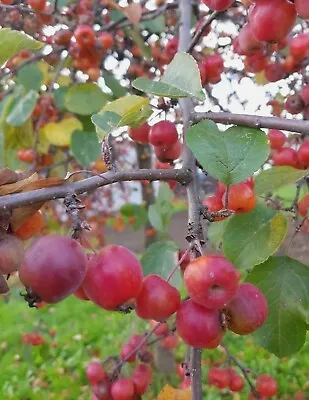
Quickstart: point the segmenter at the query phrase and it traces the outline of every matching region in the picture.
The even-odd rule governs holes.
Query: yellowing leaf
[[[74,117],[63,119],[63,120],[57,123],[48,123],[43,127],[43,131],[46,137],[50,144],[57,146],[69,146],[71,142],[71,138],[72,134],[75,130],[82,130],[82,123],[78,119]]]
[[[261,85],[262,86],[268,83],[268,81],[265,76],[264,71],[260,71],[262,72],[257,72],[255,75],[255,81],[257,85]]]
[[[159,394],[157,398],[157,400],[191,400],[192,396],[192,392],[190,388],[184,389],[176,389],[169,385],[165,385],[164,387]]]
[[[71,83],[71,78],[68,76],[60,75],[57,81],[57,83],[58,83],[60,87],[67,86]]]
[[[44,61],[41,61],[37,63],[38,68],[39,68],[43,75],[42,84],[47,85],[50,80],[49,69],[49,64]]]
[[[50,143],[46,136],[45,137],[45,133],[43,129],[42,128],[39,132],[39,139],[37,149],[38,152],[42,154],[48,154],[50,145]]]
[[[130,95],[132,96],[125,96],[118,99],[104,106],[100,112],[99,111],[100,114],[106,111],[110,111],[115,113],[121,116],[122,117],[133,109],[139,108],[149,104],[149,100],[147,98],[135,95]]]

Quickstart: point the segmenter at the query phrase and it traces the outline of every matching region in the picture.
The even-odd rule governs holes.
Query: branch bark
[[[198,241],[203,242],[203,233],[201,221],[201,210],[199,197],[197,169],[195,163],[195,158],[193,154],[186,144],[185,139],[187,130],[190,125],[190,118],[194,108],[192,100],[187,98],[179,101],[180,106],[182,110],[183,122],[184,144],[183,160],[184,168],[191,171],[193,175],[192,179],[187,186],[188,208],[188,231],[187,240],[190,242],[194,242]],[[192,5],[190,1],[186,0],[180,0],[179,4],[180,14],[179,45],[178,51],[186,51],[190,47],[191,39],[190,29],[191,27]],[[201,350],[197,348],[193,348],[191,357],[192,392],[192,400],[202,400],[201,360]],[[201,255],[198,248],[194,247],[193,252],[195,257]]]
[[[309,134],[309,121],[301,120],[289,119],[277,117],[268,117],[252,115],[241,114],[237,114],[225,112],[195,112],[191,114],[192,121],[197,122],[207,119],[219,123],[228,125],[232,124],[245,126],[257,128],[264,128],[277,129],[300,133],[303,134]]]
[[[128,170],[124,171],[108,172],[101,175],[94,176],[77,182],[64,184],[64,185],[52,187],[25,192],[7,195],[0,197],[0,209],[13,209],[24,206],[61,198],[65,198],[68,194],[79,194],[91,191],[103,186],[122,181],[147,180],[151,181],[160,180],[176,180],[184,185],[189,182],[192,175],[189,170],[182,168],[183,169],[169,170],[151,170],[147,169],[141,170]]]

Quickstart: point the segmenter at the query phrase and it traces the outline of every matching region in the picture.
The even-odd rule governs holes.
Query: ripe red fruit
[[[179,342],[179,337],[174,334],[173,334],[165,337],[161,342],[161,346],[167,349],[173,349],[178,346]]]
[[[294,115],[295,114],[297,114],[303,111],[305,106],[305,105],[300,95],[299,94],[296,94],[288,96],[285,102],[285,109],[290,113]]]
[[[222,203],[222,198],[216,197],[218,196],[213,195],[208,197],[203,200],[203,206],[207,208],[209,212],[216,212],[222,210],[224,207]]]
[[[297,152],[297,157],[300,164],[307,168],[308,166],[309,168],[309,141],[305,141],[300,147]]]
[[[141,345],[144,339],[144,336],[140,335],[133,335],[128,342],[123,345],[121,349],[120,355],[121,359],[126,361],[130,363],[135,361],[137,356],[138,351],[134,351]],[[147,346],[146,342],[141,346],[140,351],[146,350]]]
[[[301,59],[305,58],[308,53],[309,49],[309,35],[307,34],[298,34],[298,35],[292,38],[291,39],[289,45],[290,53],[293,57]]]
[[[22,149],[17,152],[17,158],[21,161],[28,163],[32,163],[35,159],[35,153],[33,149]]]
[[[45,225],[45,221],[42,213],[39,209],[38,211],[25,221],[14,233],[15,236],[22,240],[27,240],[41,232]]]
[[[182,144],[178,139],[173,145],[168,148],[165,147],[161,147],[157,146],[154,148],[157,159],[161,162],[165,163],[169,163],[173,161],[178,159],[181,155],[182,149]]]
[[[100,361],[94,361],[96,360],[89,362],[86,366],[85,370],[86,376],[88,380],[91,385],[95,385],[105,381],[107,378],[107,376],[102,365]]]
[[[46,5],[46,0],[28,0],[28,4],[33,10],[38,11],[43,11]]]
[[[157,275],[149,275],[144,279],[142,287],[136,299],[136,312],[139,317],[145,319],[152,319],[158,321],[164,321],[171,315],[177,311],[180,305],[180,294],[178,290],[163,279]]]
[[[146,121],[145,123],[140,126],[137,128],[130,128],[128,133],[131,139],[139,143],[146,144],[150,143],[149,142],[149,135],[150,127]]]
[[[239,392],[243,390],[244,386],[244,381],[242,377],[243,376],[241,376],[233,370],[231,372],[231,376],[229,385],[229,389],[233,392]]]
[[[185,377],[185,370],[182,364],[178,364],[177,367],[176,371],[180,379],[183,380]]]
[[[309,17],[309,4],[307,0],[295,0],[295,6],[297,14],[301,17],[305,19],[308,19]]]
[[[253,52],[253,53],[262,48],[264,43],[256,39],[252,32],[251,27],[249,23],[246,23],[241,29],[237,38],[238,44],[240,48],[240,52],[243,54],[249,54]]]
[[[96,36],[94,31],[93,28],[87,25],[80,25],[75,29],[74,34],[75,38],[78,44],[82,47],[92,47],[95,43]]]
[[[171,38],[173,39],[169,39],[165,47],[165,52],[168,57],[169,60],[172,60],[176,54],[177,53],[179,41],[178,38]]]
[[[23,244],[19,239],[11,235],[6,235],[0,238],[0,274],[8,275],[19,270],[24,259],[25,254]]]
[[[111,383],[106,381],[104,382],[102,382],[93,386],[92,387],[93,394],[95,397],[95,399],[102,400],[113,400],[111,393]]]
[[[309,194],[306,194],[298,203],[298,209],[300,214],[305,217],[305,215],[306,217],[308,212],[309,206]]]
[[[203,0],[204,4],[212,10],[219,11],[223,11],[228,9],[232,4],[234,0]]]
[[[284,133],[281,131],[277,129],[270,129],[268,133],[268,138],[270,143],[270,147],[271,149],[275,149],[277,150],[282,148],[286,141],[286,137]]]
[[[182,272],[184,272],[186,268],[189,264],[191,260],[190,255],[190,253],[185,251],[186,250],[179,250],[178,255],[178,257],[179,263],[181,259],[182,260],[180,264],[180,269],[181,267]]]
[[[289,147],[286,147],[276,152],[272,155],[272,159],[275,166],[285,166],[283,165],[296,167],[298,163],[297,154],[297,152],[293,149]]]
[[[220,255],[206,255],[197,258],[190,262],[184,273],[184,283],[189,295],[194,302],[209,309],[217,309],[221,308],[230,301],[237,291],[240,275],[233,265],[224,257]]]
[[[178,135],[177,130],[175,124],[169,121],[160,121],[151,127],[149,135],[149,140],[151,144],[155,146],[168,148],[174,144],[178,141]]]
[[[278,392],[278,386],[276,381],[272,376],[268,375],[265,374],[258,377],[256,381],[256,388],[259,393],[263,396],[268,397],[276,396]]]
[[[57,31],[54,36],[54,40],[55,44],[62,46],[68,46],[70,43],[73,34],[70,30],[66,29],[62,29],[58,31]]]
[[[64,237],[59,235],[49,235],[38,239],[26,250],[24,261],[19,272],[19,276],[21,281],[25,287],[29,288],[44,301],[48,303],[55,303],[60,301],[76,291],[81,284],[85,276],[87,267],[87,258],[82,248],[78,242],[68,237]]]
[[[134,394],[134,385],[131,379],[127,378],[121,378],[113,383],[111,387],[111,392],[113,399],[114,400],[130,400],[133,398]]]
[[[226,312],[228,315],[229,325],[229,329],[240,335],[248,334],[253,332],[263,325],[267,318],[268,314],[268,308],[267,301],[263,293],[254,285],[250,283],[241,283],[236,294],[226,308]]]
[[[108,245],[102,249],[99,253],[91,258],[88,263],[88,270],[83,285],[85,291],[88,297],[95,303],[101,307],[108,310],[116,310],[120,306],[128,302],[136,297],[141,289],[143,276],[141,264],[134,254],[128,249],[122,246],[114,245]]]
[[[135,393],[139,395],[143,395],[147,390],[152,381],[152,373],[150,368],[145,364],[138,364],[133,371],[132,375],[132,379],[134,386]]]
[[[82,300],[90,300],[86,294],[84,290],[82,285],[74,292],[74,296],[76,296],[78,298]]]
[[[99,35],[98,39],[99,47],[100,45],[102,49],[106,51],[107,50],[108,50],[112,47],[114,43],[114,39],[112,35],[111,34],[107,32],[104,32]]]
[[[230,383],[231,377],[231,375],[229,369],[226,369],[215,367],[209,369],[208,374],[208,384],[216,386],[218,389],[222,389],[228,387]]]
[[[286,74],[284,67],[281,63],[277,62],[276,63],[268,64],[265,69],[265,75],[266,79],[270,82],[276,82],[284,78]]]
[[[286,37],[293,27],[296,19],[296,14],[294,5],[287,0],[260,0],[254,4],[249,13],[249,22],[250,22],[252,31],[256,38],[261,41],[272,42],[278,42]]]
[[[156,325],[157,327],[154,332],[155,335],[158,336],[162,336],[166,335],[169,331],[169,329],[167,323],[161,323],[158,327],[158,322],[154,320],[152,320],[150,321],[150,325],[153,329]]]
[[[210,310],[195,303],[190,299],[182,303],[177,313],[176,320],[176,326],[177,332],[183,341],[189,345],[194,347],[211,349],[217,347],[220,343],[224,332],[222,328],[219,314],[217,310]]]
[[[207,79],[210,83],[216,83],[216,81],[220,81],[220,75],[224,70],[224,62],[222,56],[216,53],[214,54],[208,55],[204,57],[201,63],[201,68],[204,69],[204,73]]]
[[[252,188],[246,182],[243,182],[230,186],[228,193],[228,209],[234,211],[237,213],[243,213],[247,212],[251,210],[255,207],[256,203],[256,197]],[[226,192],[222,198],[222,202],[224,202],[226,197]]]

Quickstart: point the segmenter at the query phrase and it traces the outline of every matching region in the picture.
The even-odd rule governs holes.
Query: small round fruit
[[[272,376],[268,375],[265,374],[258,377],[256,381],[256,388],[259,393],[263,396],[268,397],[276,396],[278,393],[278,386],[276,381]]]
[[[297,14],[301,17],[305,19],[309,19],[309,4],[307,0],[295,0],[295,6]]]
[[[230,383],[231,377],[231,375],[229,369],[215,367],[209,369],[208,374],[208,383],[211,385],[215,386],[219,389],[222,389],[228,387]]]
[[[116,310],[121,306],[135,298],[139,293],[142,286],[142,282],[143,276],[141,264],[135,255],[128,249],[122,246],[116,245],[108,245],[97,254],[90,259],[88,263],[88,270],[83,285],[86,294],[94,303],[107,310]]]
[[[111,387],[111,392],[113,399],[114,400],[129,400],[133,399],[134,393],[134,385],[132,380],[128,378],[121,378],[113,383]]]
[[[177,311],[180,305],[181,300],[179,291],[159,276],[154,274],[146,277],[143,282],[141,290],[136,299],[136,312],[139,317],[145,319],[149,319],[159,321],[164,321]]]
[[[293,149],[289,147],[285,147],[280,150],[279,150],[272,155],[272,159],[275,166],[291,166],[296,167],[298,163],[297,152]]]
[[[243,390],[244,386],[244,381],[242,377],[243,376],[241,376],[233,370],[232,369],[231,376],[231,377],[229,385],[229,389],[233,392],[239,392]]]
[[[277,129],[270,129],[268,133],[268,137],[270,145],[270,148],[273,149],[277,150],[282,148],[286,141],[286,137],[284,133],[281,131]]]
[[[296,94],[288,96],[285,102],[285,109],[290,113],[294,115],[297,114],[301,113],[304,110],[305,106],[304,102],[303,102],[302,98],[299,94]]]
[[[33,10],[38,11],[43,11],[46,5],[46,0],[28,0],[28,4]]]
[[[168,148],[164,147],[160,147],[158,146],[154,147],[155,153],[156,156],[159,161],[163,163],[169,163],[180,158],[182,150],[183,147],[181,142],[178,139],[173,145]]]
[[[154,320],[152,320],[150,321],[150,325],[153,329],[156,325],[157,327],[154,332],[155,335],[158,336],[162,336],[166,335],[169,331],[169,327],[168,327],[167,323],[164,322],[159,325],[158,326],[158,322]]]
[[[151,127],[149,135],[149,140],[152,145],[155,146],[163,148],[168,148],[174,144],[178,141],[178,133],[175,124],[169,121],[160,121]]]
[[[86,300],[86,301],[90,300],[86,294],[84,290],[82,285],[74,292],[74,296],[82,300]]]
[[[44,301],[48,303],[56,303],[75,292],[82,283],[86,273],[87,267],[87,258],[82,248],[78,242],[68,237],[64,237],[59,235],[49,235],[38,239],[28,248],[25,254],[24,261],[20,269],[19,274],[20,279],[24,286],[30,289]]]
[[[224,332],[222,328],[219,313],[217,310],[210,310],[195,303],[190,299],[182,303],[176,315],[176,331],[184,342],[191,346],[199,348],[207,348],[211,349],[217,347],[220,343]]]
[[[19,270],[24,259],[25,254],[23,244],[19,239],[11,235],[6,235],[0,238],[0,274],[8,275]]]
[[[152,381],[152,372],[151,370],[146,364],[142,363],[143,364],[138,364],[134,369],[132,375],[132,379],[134,386],[135,393],[138,395],[143,395],[147,390]]]
[[[189,263],[184,273],[184,283],[189,295],[194,302],[209,309],[217,309],[221,308],[230,301],[237,292],[240,276],[239,272],[235,268],[226,258],[220,255],[206,255],[197,258]]]
[[[255,208],[256,202],[256,197],[252,188],[246,182],[242,182],[237,184],[230,186],[228,193],[228,209],[233,211],[236,213],[243,213],[248,212]],[[222,198],[222,202],[224,203],[226,196],[226,192]]]
[[[179,339],[177,335],[173,334],[171,334],[162,339],[161,344],[161,346],[167,349],[173,349],[177,347],[179,343]]]
[[[300,214],[304,217],[306,217],[308,213],[309,207],[309,194],[306,194],[298,203],[298,209]]]
[[[307,168],[308,166],[309,168],[309,141],[305,141],[300,147],[297,152],[297,157],[300,164]]]
[[[107,376],[102,365],[100,361],[98,361],[94,360],[94,361],[89,362],[86,366],[85,370],[87,379],[91,385],[95,385],[105,381],[107,378]]]
[[[22,240],[27,240],[41,232],[45,225],[45,221],[42,213],[39,209],[38,211],[25,221],[14,233],[15,236]]]
[[[78,25],[74,32],[74,35],[77,43],[82,47],[92,47],[95,43],[96,36],[94,31],[93,28],[87,25]]]
[[[240,335],[245,335],[253,332],[264,324],[268,315],[268,306],[267,301],[263,293],[254,285],[250,283],[241,283],[236,294],[226,308],[226,312],[228,316],[228,321],[229,329]]]
[[[212,10],[219,11],[223,11],[228,9],[232,4],[234,0],[203,0],[203,3]]]
[[[145,123],[140,126],[137,128],[130,128],[129,130],[129,134],[130,138],[136,142],[144,144],[148,144],[149,142],[149,135],[150,127],[146,121]]]

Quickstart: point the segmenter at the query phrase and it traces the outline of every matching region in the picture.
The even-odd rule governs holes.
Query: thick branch
[[[240,114],[236,114],[225,112],[205,112],[201,113],[194,112],[192,115],[192,121],[197,122],[207,119],[211,120],[215,122],[228,125],[231,124],[239,125],[257,128],[267,128],[285,130],[305,134],[309,134],[309,121],[289,119],[277,117],[267,117],[252,115]]]
[[[166,170],[131,170],[113,172],[109,172],[79,181],[58,186],[40,189],[21,193],[6,195],[0,197],[0,209],[3,208],[12,209],[33,204],[66,197],[69,194],[79,194],[91,191],[103,186],[122,181],[147,180],[151,181],[160,180],[168,180],[172,179],[184,184],[190,181],[191,177],[190,171],[184,169]]]

